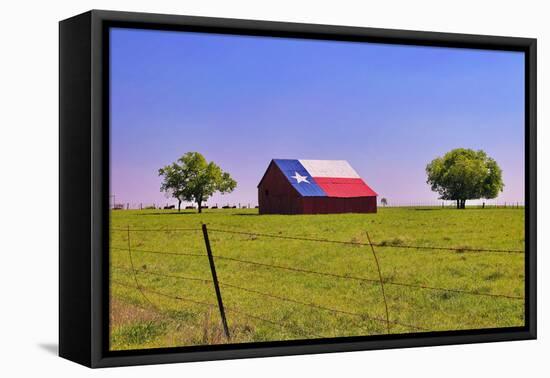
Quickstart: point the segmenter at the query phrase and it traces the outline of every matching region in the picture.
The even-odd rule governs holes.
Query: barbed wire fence
[[[320,311],[355,317],[385,324],[386,333],[391,334],[391,326],[399,326],[416,331],[432,331],[427,327],[414,324],[410,324],[391,319],[384,286],[406,287],[411,289],[435,291],[482,297],[502,298],[508,300],[524,301],[524,297],[503,293],[487,293],[469,290],[445,287],[441,287],[384,279],[375,248],[399,248],[430,252],[438,250],[453,253],[485,253],[524,254],[523,250],[435,246],[409,245],[373,242],[368,232],[366,234],[368,242],[348,241],[271,234],[214,228],[209,228],[204,223],[201,228],[130,228],[130,226],[123,228],[111,227],[112,231],[126,233],[127,245],[123,247],[110,246],[113,251],[127,252],[130,265],[128,267],[112,265],[111,268],[131,275],[133,285],[117,280],[110,280],[113,284],[136,290],[148,304],[157,310],[162,311],[147,294],[155,295],[175,300],[214,308],[218,308],[226,339],[230,341],[231,337],[225,312],[238,314],[246,318],[257,320],[307,337],[326,337],[302,328],[295,324],[262,317],[248,312],[234,306],[227,306],[223,303],[222,288],[230,288],[278,301],[286,302]],[[375,263],[378,279],[313,270],[292,266],[267,263],[215,254],[209,240],[209,232],[228,234],[301,241],[315,243],[327,243],[368,247]],[[215,260],[232,262],[249,266],[258,266],[270,269],[324,277],[341,280],[361,282],[379,286],[384,307],[385,317],[380,317],[365,313],[330,307],[315,303],[218,280]],[[186,276],[136,268],[133,253],[140,253],[188,258],[208,259],[212,278]],[[133,248],[131,238],[132,233],[148,232],[146,233],[202,232],[204,240],[206,253],[182,251],[170,251]],[[216,303],[197,300],[170,294],[144,287],[138,278],[140,274],[187,281],[199,282],[213,286],[216,296]]]

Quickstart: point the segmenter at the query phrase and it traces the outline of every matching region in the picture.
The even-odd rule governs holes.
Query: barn
[[[270,163],[258,186],[259,214],[319,214],[342,213],[377,213],[377,194],[368,186],[346,160],[319,160],[273,159]]]

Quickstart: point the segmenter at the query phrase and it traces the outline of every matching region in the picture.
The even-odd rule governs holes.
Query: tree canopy
[[[490,157],[482,150],[475,151],[471,149],[457,148],[446,153],[443,157],[439,157],[431,161],[426,167],[427,179],[427,183],[431,186],[431,190],[439,193],[440,199],[449,200],[453,200],[457,202],[457,208],[465,208],[466,200],[483,198],[488,199],[495,198],[504,189],[504,184],[502,178],[502,171],[495,160]]]
[[[213,162],[207,162],[203,155],[197,152],[189,152],[180,157],[176,162],[159,169],[158,173],[163,179],[160,190],[167,193],[178,200],[178,211],[180,211],[182,201],[194,202],[197,203],[199,213],[201,213],[203,203],[216,192],[223,194],[232,192],[235,188],[237,183],[230,175]]]

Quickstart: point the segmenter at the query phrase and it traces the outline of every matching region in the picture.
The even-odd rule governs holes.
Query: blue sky
[[[437,198],[426,183],[425,166],[432,159],[456,147],[483,149],[498,162],[503,170],[505,188],[498,201],[523,201],[524,193],[524,57],[522,53],[478,50],[220,35],[116,28],[111,30],[111,193],[116,195],[116,202],[133,203],[174,203],[159,191],[160,181],[156,171],[188,151],[198,151],[230,173],[238,182],[237,190],[227,196],[215,195],[209,203],[257,204],[257,183],[272,158],[324,159],[346,159],[378,194],[394,203],[433,201]]]

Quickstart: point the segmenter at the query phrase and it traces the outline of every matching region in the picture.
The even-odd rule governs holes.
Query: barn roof
[[[273,159],[272,162],[284,175],[288,181],[300,195],[304,196],[321,197],[338,197],[342,198],[357,197],[371,197],[377,195],[363,180],[346,160],[326,160],[282,159]]]

